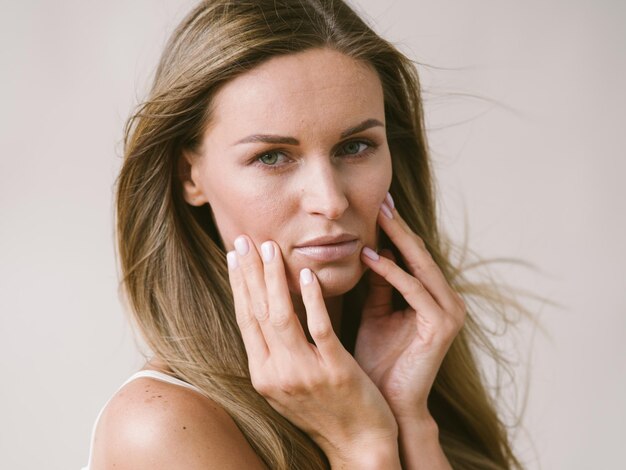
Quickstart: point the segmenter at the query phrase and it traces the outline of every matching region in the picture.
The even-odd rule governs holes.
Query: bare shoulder
[[[95,433],[91,470],[113,469],[118,470],[143,468],[160,469],[238,469],[242,468],[261,469],[265,467],[232,419],[220,406],[193,390],[151,378],[144,377],[133,380],[119,390],[107,405],[102,414]]]

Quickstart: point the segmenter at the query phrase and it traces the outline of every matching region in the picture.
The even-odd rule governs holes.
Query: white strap
[[[195,391],[199,392],[198,388],[184,381],[172,376],[162,372],[153,370],[140,370],[127,379],[124,383],[120,388],[120,389],[125,385],[133,380],[137,378],[144,377],[148,377],[167,382],[173,384],[182,386]]]

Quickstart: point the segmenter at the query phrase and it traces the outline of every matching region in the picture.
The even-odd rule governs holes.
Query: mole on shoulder
[[[186,430],[186,426],[183,426],[183,429]]]

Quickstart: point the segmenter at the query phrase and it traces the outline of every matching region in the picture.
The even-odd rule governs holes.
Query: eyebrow
[[[275,144],[297,145],[301,144],[297,139],[293,137],[270,134],[252,134],[236,142],[232,145],[247,143],[254,143],[259,142]],[[341,132],[340,136],[342,139],[363,131],[372,127],[380,126],[384,128],[384,124],[380,121],[376,119],[371,118],[365,120],[357,125],[349,128]]]

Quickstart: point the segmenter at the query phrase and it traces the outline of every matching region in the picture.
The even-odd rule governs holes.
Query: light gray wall
[[[381,2],[361,0],[355,4],[371,18],[380,32],[421,63],[430,140],[441,194],[441,218],[449,231],[459,238],[467,210],[471,246],[483,256],[520,257],[540,267],[541,273],[501,265],[499,278],[562,303],[561,309],[534,303],[550,336],[524,329],[512,344],[532,360],[525,430],[514,444],[530,469],[565,469],[614,468],[621,462],[626,389],[626,253],[625,126],[626,92],[626,8],[624,2],[564,0],[494,1],[408,0]],[[0,467],[8,469],[75,469],[86,463],[91,427],[100,408],[122,381],[143,363],[118,298],[112,222],[112,187],[120,162],[122,126],[133,105],[142,97],[166,37],[193,1],[144,0],[99,2],[73,0],[8,2],[0,2],[0,226]],[[522,384],[526,375],[523,364],[515,368]]]

